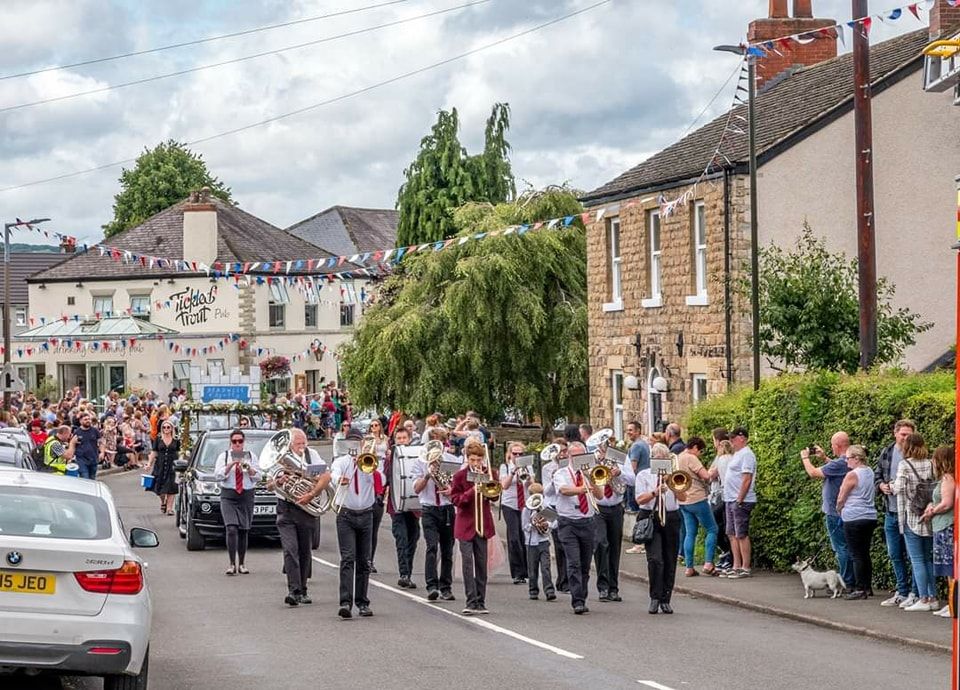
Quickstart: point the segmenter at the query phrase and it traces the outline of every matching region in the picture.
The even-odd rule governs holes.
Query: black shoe
[[[446,591],[441,593],[440,598],[445,601],[453,601],[457,599],[450,591]]]
[[[352,618],[351,608],[346,606],[341,606],[338,611],[338,616],[342,619],[346,620]]]
[[[621,597],[617,592],[614,592],[609,594],[609,601],[614,602],[622,602],[622,598]]]
[[[287,595],[284,599],[284,603],[292,607],[298,606],[300,602],[298,596],[292,593]]]
[[[406,589],[410,583],[410,581],[405,577],[400,577],[398,580],[397,585],[398,587]]]
[[[465,616],[471,616],[475,615],[476,611],[474,607],[468,606],[462,610],[462,615]]]
[[[549,601],[555,601],[557,598],[556,594],[547,594],[546,596],[546,600]]]
[[[373,616],[372,610],[367,606],[359,606],[358,609],[360,617],[369,617]]]
[[[583,612],[585,613],[589,613],[590,611],[589,607],[585,605],[583,607]]]
[[[372,561],[369,564],[369,572],[373,574],[379,573]]]
[[[305,591],[296,596],[300,604],[308,605],[313,603],[311,598],[307,594]]]
[[[439,591],[435,590],[430,590],[427,595],[427,599],[430,601],[435,601],[439,598],[440,594]]]
[[[582,605],[576,605],[578,606],[574,606],[573,610],[574,614],[579,615],[583,615],[586,611],[586,607]]]
[[[608,592],[606,591],[600,591],[599,593],[598,600],[602,602],[605,602],[610,601],[610,597]]]
[[[660,602],[660,611],[665,614],[672,614],[673,612],[672,608],[669,602]]]
[[[539,600],[539,594],[537,593],[530,593],[529,595],[529,599],[532,600]]]
[[[485,615],[489,614],[489,610],[486,608],[484,604],[482,604],[477,606],[474,610],[476,614]]]
[[[659,600],[651,599],[648,609],[648,614],[657,614],[660,609],[660,604]]]
[[[860,590],[856,590],[846,594],[843,599],[850,601],[854,600],[867,599],[868,595],[866,591]]]
[[[527,582],[526,578],[520,577],[513,579],[513,583],[514,585],[523,584]]]
[[[567,587],[557,587],[557,591],[564,594],[569,594],[570,592],[569,588]]]

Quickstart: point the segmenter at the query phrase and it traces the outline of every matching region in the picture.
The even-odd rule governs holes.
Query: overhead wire
[[[612,2],[614,0],[600,0],[592,4],[521,31],[450,57],[338,96],[327,99],[301,108],[264,119],[259,121],[204,137],[185,142],[186,145],[195,145],[246,131],[291,117],[360,95],[458,61],[544,29],[585,13]],[[137,158],[128,158],[81,170],[1,188],[0,193],[8,192],[71,178],[134,162]]]
[[[460,5],[400,19],[369,27],[362,28],[293,45],[209,64],[197,66],[162,74],[87,90],[15,105],[0,107],[0,113],[10,112],[46,104],[107,92],[114,90],[153,82],[174,77],[181,76],[233,64],[338,40],[397,26],[491,2],[493,0],[474,0]]]
[[[174,49],[198,45],[275,29],[287,27],[342,16],[353,14],[408,2],[412,0],[390,0],[388,1],[349,10],[343,10],[320,15],[242,30],[208,37],[146,49],[97,58],[87,59],[71,63],[26,71],[5,75],[0,75],[0,81],[102,63]]]

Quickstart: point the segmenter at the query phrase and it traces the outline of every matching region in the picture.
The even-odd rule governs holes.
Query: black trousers
[[[340,605],[350,607],[355,603],[359,606],[369,605],[368,592],[370,550],[372,531],[373,510],[359,511],[342,509],[336,520],[337,533],[340,556],[339,579],[339,597]]]
[[[459,541],[462,564],[462,573],[464,584],[467,608],[474,608],[485,605],[485,598],[488,575],[488,540],[476,534],[470,541]]]
[[[557,564],[557,570],[556,589],[560,591],[568,591],[568,585],[565,553],[559,538],[559,528],[551,530],[551,538],[553,543],[555,556]]]
[[[594,518],[574,519],[559,517],[558,522],[558,529],[560,542],[566,558],[567,577],[571,598],[571,604],[575,607],[585,604],[587,597],[591,560],[594,550],[595,529]]]
[[[526,578],[528,573],[525,542],[521,519],[521,512],[507,506],[501,506],[504,519],[506,525],[507,551],[511,577],[515,579]]]
[[[417,516],[413,511],[392,514],[392,531],[396,545],[399,577],[404,578],[410,578],[412,574],[413,562],[420,535],[420,525]]]
[[[731,553],[731,547],[729,538],[726,532],[726,515],[725,504],[721,503],[719,506],[711,508],[718,527],[717,542],[717,549],[722,552]]]
[[[621,556],[624,518],[624,507],[621,503],[614,506],[598,506],[599,512],[595,518],[596,534],[596,547],[594,553],[598,592],[619,593],[619,568]]]
[[[312,573],[312,546],[317,530],[317,519],[311,516],[301,509],[283,500],[279,500],[277,507],[277,526],[280,536],[283,555],[283,570],[286,575],[288,591],[292,594],[300,593],[305,594],[307,590],[307,582]]]
[[[380,498],[376,498],[373,508],[373,519],[372,536],[370,556],[371,566],[375,558],[378,540],[378,535],[380,527],[385,510],[384,501]]]
[[[863,519],[865,520],[843,521],[843,531],[849,553],[853,564],[855,579],[854,589],[861,591],[870,591],[872,587],[872,563],[870,555],[870,549],[873,533],[877,525],[877,519]]]
[[[544,541],[539,544],[526,546],[526,558],[528,566],[529,595],[539,595],[538,578],[542,582],[544,593],[549,596],[554,595],[555,590],[551,575],[550,552],[550,541]]]
[[[453,567],[454,526],[455,512],[454,505],[432,506],[423,507],[421,517],[423,534],[426,542],[425,571],[425,579],[427,591],[438,590],[442,592],[450,592],[452,587]],[[440,557],[439,578],[438,575],[438,552]]]
[[[670,603],[675,581],[677,565],[677,550],[680,539],[680,526],[682,521],[678,510],[666,512],[666,525],[660,525],[658,517],[654,516],[654,533],[652,541],[645,548],[648,566],[649,586],[650,598],[663,602]],[[641,515],[650,513],[648,511],[641,511]]]

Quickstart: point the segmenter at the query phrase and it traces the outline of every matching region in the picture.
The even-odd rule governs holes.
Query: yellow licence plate
[[[37,594],[55,594],[56,576],[51,573],[24,571],[18,571],[0,570],[0,592],[28,593]]]

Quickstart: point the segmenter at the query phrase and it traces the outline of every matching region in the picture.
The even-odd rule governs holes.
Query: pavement
[[[456,603],[426,602],[422,572],[424,547],[421,540],[416,557],[416,591],[398,590],[395,557],[388,519],[382,527],[377,564],[380,571],[371,581],[372,619],[337,619],[337,552],[331,516],[325,516],[310,589],[315,604],[291,609],[281,603],[285,592],[278,545],[268,541],[256,543],[246,558],[252,575],[225,578],[226,554],[216,543],[203,552],[187,552],[171,518],[158,514],[156,497],[140,490],[136,473],[120,473],[103,477],[112,489],[126,526],[155,528],[162,540],[159,548],[144,552],[154,609],[151,649],[151,689],[225,688],[400,687],[435,688],[464,687],[581,688],[769,688],[805,690],[812,688],[947,687],[950,658],[941,653],[820,627],[684,594],[674,597],[675,616],[646,614],[646,586],[631,578],[621,582],[622,603],[599,603],[593,586],[588,616],[574,616],[565,595],[554,602],[530,601],[526,586],[513,585],[506,573],[495,573],[488,588],[489,617],[463,618],[458,614],[463,605],[462,583],[455,577]],[[22,688],[100,688],[99,678],[64,680],[17,679]],[[741,592],[760,588],[763,577],[728,584]],[[625,555],[624,570],[638,574],[642,556]],[[857,602],[829,602],[834,607],[855,607]]]

